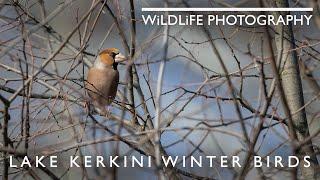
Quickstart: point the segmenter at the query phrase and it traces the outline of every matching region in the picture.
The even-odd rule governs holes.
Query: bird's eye
[[[114,58],[116,58],[114,57],[120,53],[114,52],[112,53],[113,57]]]

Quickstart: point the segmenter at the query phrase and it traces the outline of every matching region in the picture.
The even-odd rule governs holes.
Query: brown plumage
[[[90,68],[88,73],[86,85],[87,92],[95,109],[99,114],[103,115],[107,114],[106,106],[110,105],[115,98],[119,81],[119,73],[117,67],[118,62],[125,60],[125,57],[119,53],[119,50],[115,48],[109,48],[100,52],[92,68]]]

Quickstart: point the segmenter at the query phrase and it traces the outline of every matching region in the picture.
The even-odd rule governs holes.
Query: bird
[[[119,49],[115,48],[106,48],[99,53],[93,65],[89,70],[87,75],[87,79],[85,83],[85,87],[89,98],[89,104],[93,105],[95,111],[99,114],[104,116],[108,114],[107,106],[111,104],[115,98],[119,82],[119,72],[117,68],[118,64],[119,63],[128,59],[120,53]]]

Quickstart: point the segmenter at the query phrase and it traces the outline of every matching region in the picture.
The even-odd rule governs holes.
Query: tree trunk
[[[288,26],[277,25],[276,30],[276,34],[275,39],[277,47],[278,53],[277,57],[280,62],[279,62],[283,89],[290,111],[295,128],[295,131],[297,131],[298,140],[302,141],[310,136],[308,124],[304,107],[304,100],[302,87],[299,69],[298,57],[296,51],[291,50],[296,48],[295,41],[291,24]],[[314,179],[316,175],[316,171],[315,168],[318,164],[311,141],[308,143],[298,151],[299,154],[304,156],[307,155],[311,157],[312,161],[311,167],[306,168],[302,166],[300,167],[301,175],[304,179]],[[275,0],[277,7],[288,7],[288,0]]]

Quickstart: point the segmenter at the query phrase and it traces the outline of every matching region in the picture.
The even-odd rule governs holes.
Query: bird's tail
[[[108,115],[108,112],[105,107],[100,105],[94,104],[89,104],[88,109],[89,113],[95,115],[93,114],[97,114],[101,116],[105,116]]]

